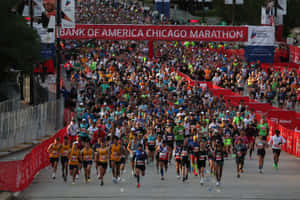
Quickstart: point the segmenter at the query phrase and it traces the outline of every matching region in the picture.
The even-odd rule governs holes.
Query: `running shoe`
[[[75,185],[75,182],[72,182],[72,185]]]
[[[55,179],[56,177],[55,173],[52,174],[52,179]]]
[[[117,181],[120,182],[121,180],[120,176],[119,178],[118,176]]]
[[[100,185],[101,186],[105,185],[104,184],[103,180],[101,180]]]
[[[178,178],[176,179],[180,179],[180,175],[175,176]]]
[[[139,182],[137,185],[137,188],[141,187],[140,186]]]
[[[132,171],[132,176],[136,175],[135,174],[133,170]]]
[[[276,169],[276,165],[277,164],[273,163],[273,168]]]
[[[161,176],[161,180],[164,180],[164,178],[165,177]]]
[[[64,176],[64,182],[67,182],[67,176]]]
[[[113,183],[116,184],[118,183],[116,178],[113,178]]]
[[[204,183],[204,181],[202,177],[200,180],[200,184],[203,185]]]
[[[237,174],[237,178],[240,178],[240,174]]]
[[[216,184],[216,186],[220,186],[220,182],[217,181]]]
[[[90,182],[91,180],[89,177],[87,181]]]
[[[79,179],[79,175],[77,173],[76,175],[76,179]]]

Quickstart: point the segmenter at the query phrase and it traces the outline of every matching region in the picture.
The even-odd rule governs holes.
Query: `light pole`
[[[232,3],[232,25],[236,24],[235,23],[235,8],[236,0],[233,0]]]
[[[61,57],[60,52],[61,48],[60,43],[60,38],[61,20],[61,0],[56,0],[56,99],[60,99],[60,71]]]

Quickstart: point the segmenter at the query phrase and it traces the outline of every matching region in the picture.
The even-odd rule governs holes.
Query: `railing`
[[[25,143],[32,143],[34,140],[42,138],[47,135],[52,134],[57,130],[63,127],[64,119],[64,101],[62,97],[60,100],[56,100],[47,102],[42,104],[10,112],[6,112],[0,113],[0,146],[1,150],[6,149]]]

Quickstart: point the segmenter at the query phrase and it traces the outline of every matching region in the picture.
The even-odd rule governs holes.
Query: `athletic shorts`
[[[49,158],[51,164],[54,164],[54,162],[58,162],[59,160],[59,158]]]
[[[110,160],[113,162],[117,165],[120,165],[121,163],[121,159],[120,161],[116,161]]]
[[[262,140],[267,141],[267,136],[262,136]]]
[[[226,146],[230,146],[231,144],[231,139],[230,138],[226,138],[224,142],[225,147]]]
[[[175,159],[176,163],[177,163],[181,164],[181,159]]]
[[[155,146],[153,145],[148,145],[148,149],[150,152],[154,152],[155,150]]]
[[[184,143],[183,142],[182,140],[179,140],[175,142],[176,144],[176,146],[180,146]]]
[[[67,163],[69,159],[67,158],[69,157],[63,156],[61,158],[61,162],[62,164]]]
[[[265,149],[258,149],[257,151],[257,155],[260,156],[264,157],[266,152],[265,153]]]
[[[280,156],[281,150],[279,149],[272,149],[274,155],[275,152],[278,156]]]
[[[136,168],[142,171],[145,171],[146,167],[145,169],[145,165],[136,165]]]
[[[205,168],[206,166],[206,160],[199,160],[197,161],[198,169],[202,168]]]
[[[236,157],[236,164],[243,164],[244,162],[244,157]]]
[[[167,143],[167,146],[171,148],[173,151],[174,145],[173,143],[172,143]]]
[[[121,157],[120,162],[120,164],[125,164],[126,162],[126,158],[125,157]]]
[[[254,137],[247,137],[249,144],[252,143],[256,142],[255,141]]]
[[[220,160],[216,161],[215,160],[215,164],[219,166],[223,166],[224,165],[224,161],[223,160],[219,161]]]
[[[107,169],[108,164],[105,162],[99,162],[98,160],[97,165],[103,167],[105,169]]]
[[[69,169],[71,170],[76,169],[78,169],[78,165],[69,165]]]
[[[86,168],[87,168],[88,165],[92,165],[92,161],[83,161],[83,167]]]
[[[190,160],[187,158],[182,158],[182,164],[181,162],[182,166],[189,168],[190,166]]]
[[[168,164],[168,160],[159,160],[159,161],[164,163],[166,166]]]

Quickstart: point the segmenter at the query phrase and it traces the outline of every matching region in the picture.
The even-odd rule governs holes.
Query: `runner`
[[[79,165],[80,156],[80,152],[78,148],[78,142],[74,142],[72,148],[69,159],[70,176],[72,176],[72,183],[74,186],[76,177],[78,171]]]
[[[113,143],[110,148],[111,156],[110,156],[112,168],[113,180],[113,181],[116,185],[120,179],[120,163],[122,152],[122,150],[120,142],[119,142],[117,137],[113,137]]]
[[[254,150],[255,142],[255,138],[257,134],[257,130],[254,125],[255,124],[251,123],[249,124],[248,124],[246,129],[245,131],[248,139],[249,145],[249,157],[251,161],[252,158],[252,153]]]
[[[155,150],[156,148],[155,152],[156,164],[157,174],[159,174],[160,159],[159,158],[159,151],[157,151],[157,147],[158,149],[162,144],[163,140],[162,142],[162,139],[160,135],[158,135],[156,141],[156,145]]]
[[[226,127],[224,129],[224,134],[225,138],[224,143],[226,151],[227,157],[228,158],[231,153],[232,136],[232,132],[230,128],[229,129],[229,124],[226,124]]]
[[[223,147],[221,142],[219,141],[217,141],[216,144],[216,149],[214,153],[215,169],[216,177],[217,183],[216,181],[216,186],[220,186],[221,182],[223,168],[224,162],[224,153],[225,151]]]
[[[140,144],[139,143],[138,148],[135,152],[133,156],[133,160],[135,161],[135,175],[137,179],[137,186],[139,189],[140,185],[140,172],[143,177],[145,174],[146,167],[145,166],[145,160],[147,160],[147,155],[143,148],[142,144]]]
[[[100,146],[97,150],[97,152],[95,158],[95,162],[97,163],[98,167],[98,178],[100,181],[100,185],[102,186],[104,185],[103,178],[106,173],[108,162],[109,149],[106,145],[105,141],[103,140],[100,141]]]
[[[133,157],[134,153],[137,149],[138,145],[137,137],[134,133],[134,135],[132,135],[132,140],[130,140],[128,144],[127,149],[130,154],[130,159],[132,170],[132,175],[134,175],[135,167]],[[131,130],[132,132],[136,129],[132,128]]]
[[[268,143],[269,145],[272,144],[273,158],[274,162],[273,167],[274,169],[278,169],[279,155],[280,157],[281,149],[281,145],[287,142],[286,141],[281,135],[280,137],[280,132],[281,131],[277,130],[275,131],[275,135],[271,137],[270,141]]]
[[[57,138],[59,137],[55,138],[54,143],[50,144],[48,148],[49,157],[51,165],[53,170],[52,177],[54,180],[56,177],[57,166],[59,159],[59,154],[61,147],[61,145],[59,143],[59,138]]]
[[[203,185],[204,183],[204,171],[206,167],[206,158],[207,160],[208,153],[205,147],[205,143],[202,141],[200,141],[200,147],[199,156],[197,162],[199,172],[200,180],[200,184]]]
[[[149,132],[147,142],[148,142],[147,149],[148,152],[147,153],[150,159],[150,163],[154,163],[154,159],[155,145],[155,138],[156,140],[153,129],[150,129]]]
[[[177,179],[180,179],[180,172],[182,167],[181,162],[181,145],[176,145],[175,150],[174,149],[175,155],[176,167]]]
[[[92,163],[93,151],[91,147],[90,148],[90,144],[91,143],[87,142],[86,141],[85,146],[81,152],[81,158],[83,165],[84,170],[85,182],[86,183],[90,182],[91,178],[90,180],[91,170]]]
[[[184,183],[187,179],[188,181],[188,174],[190,166],[190,159],[189,155],[192,151],[191,147],[188,144],[188,139],[187,137],[184,141],[183,146],[181,148],[181,159],[182,169],[181,167],[182,175],[182,180]]]
[[[197,136],[194,136],[193,140],[194,139],[193,147],[191,148],[193,148],[193,152],[191,160],[192,162],[194,176],[197,176],[198,172],[196,171],[199,169],[198,166],[199,168],[198,164],[200,156],[199,152],[200,150],[200,145],[198,141],[197,140]],[[200,170],[199,173],[200,175]]]
[[[168,150],[169,154],[168,152],[169,158],[168,156],[169,161],[169,165],[171,163],[173,148],[174,150],[174,134],[172,132],[172,127],[168,127],[167,129],[166,138],[166,142]]]
[[[67,181],[68,171],[68,164],[69,160],[70,148],[69,141],[67,136],[65,136],[64,139],[61,149],[60,153],[61,157],[62,171],[62,176],[65,182]]]
[[[269,133],[269,129],[267,121],[266,123],[263,117],[260,122],[257,126],[257,128],[259,131],[259,135],[262,136],[263,136],[263,140],[266,141],[267,141],[267,137]]]
[[[156,150],[156,154],[158,154],[159,158],[160,171],[161,179],[162,180],[164,180],[164,168],[166,173],[167,173],[168,165],[168,150],[166,146],[166,141],[163,141],[160,146],[158,146]]]
[[[240,173],[243,173],[244,160],[247,150],[246,146],[241,142],[243,142],[241,138],[240,137],[237,141],[237,144],[235,146],[234,151],[236,154],[236,164],[237,174],[237,178],[240,178]]]
[[[265,150],[267,144],[266,143],[263,139],[263,136],[259,136],[258,138],[259,138],[256,144],[257,151],[258,163],[258,167],[259,173],[263,173],[264,158],[265,156],[266,151]]]

